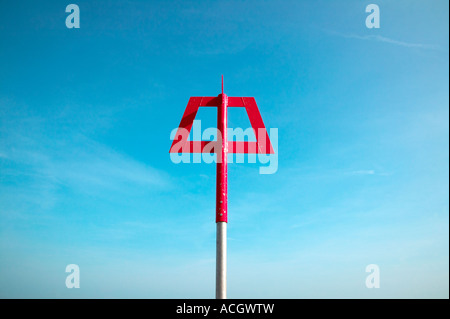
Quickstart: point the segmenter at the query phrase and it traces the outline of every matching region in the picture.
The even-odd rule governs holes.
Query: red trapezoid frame
[[[182,118],[169,152],[172,153],[210,153],[214,149],[213,147],[217,141],[189,141],[188,137],[199,107],[218,107],[221,103],[221,96],[216,97],[191,97],[188,103]],[[256,137],[256,142],[240,141],[228,141],[228,153],[264,154],[274,154],[274,151],[255,100],[253,97],[228,97],[228,107],[245,107],[248,116],[254,133]],[[184,152],[188,145],[189,152]]]

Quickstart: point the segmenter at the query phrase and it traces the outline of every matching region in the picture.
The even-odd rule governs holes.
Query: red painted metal
[[[274,151],[256,103],[254,97],[228,97],[223,90],[223,75],[222,77],[222,93],[215,97],[191,97],[187,105],[171,147],[169,153],[192,153],[217,152],[216,175],[216,222],[227,222],[227,154],[232,153],[263,154],[273,154]],[[217,107],[217,141],[188,141],[188,137],[198,110],[200,106],[205,107]],[[249,119],[256,138],[256,142],[240,141],[227,141],[227,107],[245,107]]]
[[[169,153],[183,153],[188,149],[187,153],[208,153],[213,152],[216,141],[188,141],[188,136],[199,107],[216,107],[220,108],[222,104],[222,95],[215,97],[191,97],[187,105],[176,134],[177,138],[174,139]],[[263,154],[275,154],[269,138],[254,97],[228,97],[228,102],[227,107],[245,107],[248,116],[257,141],[255,142],[228,141],[228,153]]]
[[[221,143],[220,151],[217,155],[216,174],[216,222],[227,222],[227,202],[228,198],[227,189],[227,156],[228,152],[227,129],[227,116],[228,98],[226,94],[223,93],[220,95],[221,99],[221,104],[218,108],[217,117],[217,126],[218,132],[217,141]],[[223,80],[222,82],[222,91],[223,89]]]

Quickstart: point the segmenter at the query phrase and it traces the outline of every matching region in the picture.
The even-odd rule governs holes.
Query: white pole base
[[[217,222],[216,243],[216,299],[226,299],[226,292],[227,288],[226,279],[226,271],[227,249],[227,222]]]

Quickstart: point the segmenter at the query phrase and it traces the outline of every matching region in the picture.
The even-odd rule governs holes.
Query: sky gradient
[[[272,175],[259,174],[260,163],[230,164],[228,168],[228,298],[449,298],[449,1],[191,1],[17,1],[0,3],[0,298],[214,298],[215,270],[215,164],[172,164],[169,154],[171,131],[178,125],[190,96],[214,96],[220,93],[223,73],[228,96],[254,96],[267,128],[278,128],[278,171]],[[80,29],[66,29],[66,4],[75,3],[80,7]],[[380,268],[380,289],[366,289],[366,265],[377,264]],[[380,5],[380,29],[366,29],[366,5]],[[80,289],[66,289],[67,264],[80,266]],[[229,119],[229,127],[249,127],[244,113],[233,109]],[[214,125],[214,109],[199,112],[204,128]]]

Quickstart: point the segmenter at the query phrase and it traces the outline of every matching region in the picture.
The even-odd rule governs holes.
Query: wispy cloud
[[[413,48],[430,49],[434,50],[439,49],[439,47],[434,45],[418,43],[413,43],[401,41],[382,36],[378,35],[371,35],[363,36],[353,35],[349,35],[348,38],[352,38],[364,40],[373,40],[392,44],[405,47]]]
[[[113,199],[117,198],[117,194],[144,194],[166,190],[170,188],[172,184],[170,176],[165,172],[137,160],[127,154],[121,153],[104,144],[98,142],[90,137],[78,132],[79,125],[61,128],[55,127],[56,120],[39,117],[34,117],[25,112],[20,115],[5,112],[0,129],[2,136],[0,141],[1,178],[4,182],[1,186],[4,198],[8,198],[7,202],[27,202],[44,208],[61,199],[65,192],[73,192]]]
[[[134,188],[167,188],[170,183],[168,177],[162,172],[145,164],[135,160],[126,155],[117,152],[86,137],[78,136],[74,142],[53,141],[54,145],[49,145],[48,141],[31,139],[27,136],[17,136],[14,149],[7,151],[5,158],[19,168],[9,171],[10,174],[22,175],[26,174],[33,175],[41,180],[87,192],[92,189],[119,190]]]
[[[356,171],[352,171],[351,170],[350,175],[375,175],[375,171],[373,170],[354,170]]]
[[[333,35],[345,38],[362,40],[369,41],[375,41],[387,43],[399,46],[410,48],[414,48],[430,50],[438,50],[441,48],[436,45],[420,43],[414,43],[402,41],[383,36],[379,35],[364,35],[348,34],[344,34],[339,32],[326,30],[326,32]]]

